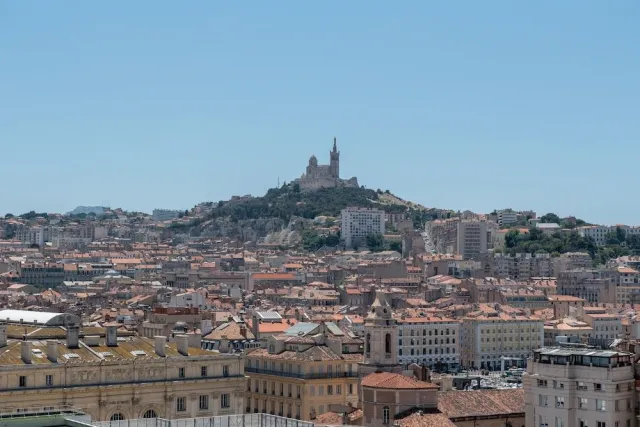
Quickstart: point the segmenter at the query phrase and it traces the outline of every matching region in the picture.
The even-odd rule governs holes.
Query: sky
[[[328,163],[333,137],[337,137],[343,177],[357,176],[362,186],[386,190],[429,207],[486,212],[507,207],[576,216],[591,222],[640,224],[637,161],[640,155],[640,7],[638,0],[440,1],[219,1],[51,2],[17,0],[0,2],[0,213],[67,212],[79,205],[101,205],[148,212],[155,208],[189,208],[200,202],[223,200],[233,195],[263,195],[267,189],[301,176],[312,153],[323,164]]]

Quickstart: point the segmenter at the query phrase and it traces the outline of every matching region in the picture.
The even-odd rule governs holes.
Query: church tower
[[[333,178],[339,179],[340,175],[339,174],[339,158],[340,154],[337,148],[337,144],[336,139],[334,136],[333,148],[330,154],[330,173]]]
[[[365,339],[364,360],[360,367],[360,374],[363,376],[376,372],[387,372],[402,373],[402,368],[398,361],[398,334],[397,321],[393,318],[391,306],[389,305],[386,292],[379,290],[376,293],[376,298],[370,309],[364,325]]]

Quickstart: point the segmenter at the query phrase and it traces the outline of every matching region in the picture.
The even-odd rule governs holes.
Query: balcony
[[[275,376],[309,380],[314,379],[348,378],[357,378],[359,374],[355,373],[344,372],[314,373],[295,373],[249,367],[245,367],[245,373],[250,373]]]

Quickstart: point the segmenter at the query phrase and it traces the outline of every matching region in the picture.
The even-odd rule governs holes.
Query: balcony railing
[[[339,372],[317,373],[295,373],[249,367],[245,367],[245,373],[254,373],[258,374],[269,375],[292,378],[303,379],[320,379],[343,378],[357,378],[359,374],[352,372]],[[265,392],[266,395],[266,389]]]

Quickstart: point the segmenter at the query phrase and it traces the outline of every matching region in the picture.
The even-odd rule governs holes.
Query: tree
[[[395,251],[401,253],[402,255],[402,243],[400,242],[390,242],[389,245],[389,250]]]
[[[7,213],[4,218],[7,219],[13,218],[14,216],[13,214],[9,213]]]
[[[294,183],[292,189],[293,193],[300,193],[300,185],[298,183]]]
[[[540,218],[541,223],[555,223],[560,224],[561,220],[559,216],[553,213],[547,213]]]
[[[377,233],[373,233],[366,236],[366,243],[369,250],[373,252],[379,252],[384,250],[384,238],[381,234]]]

